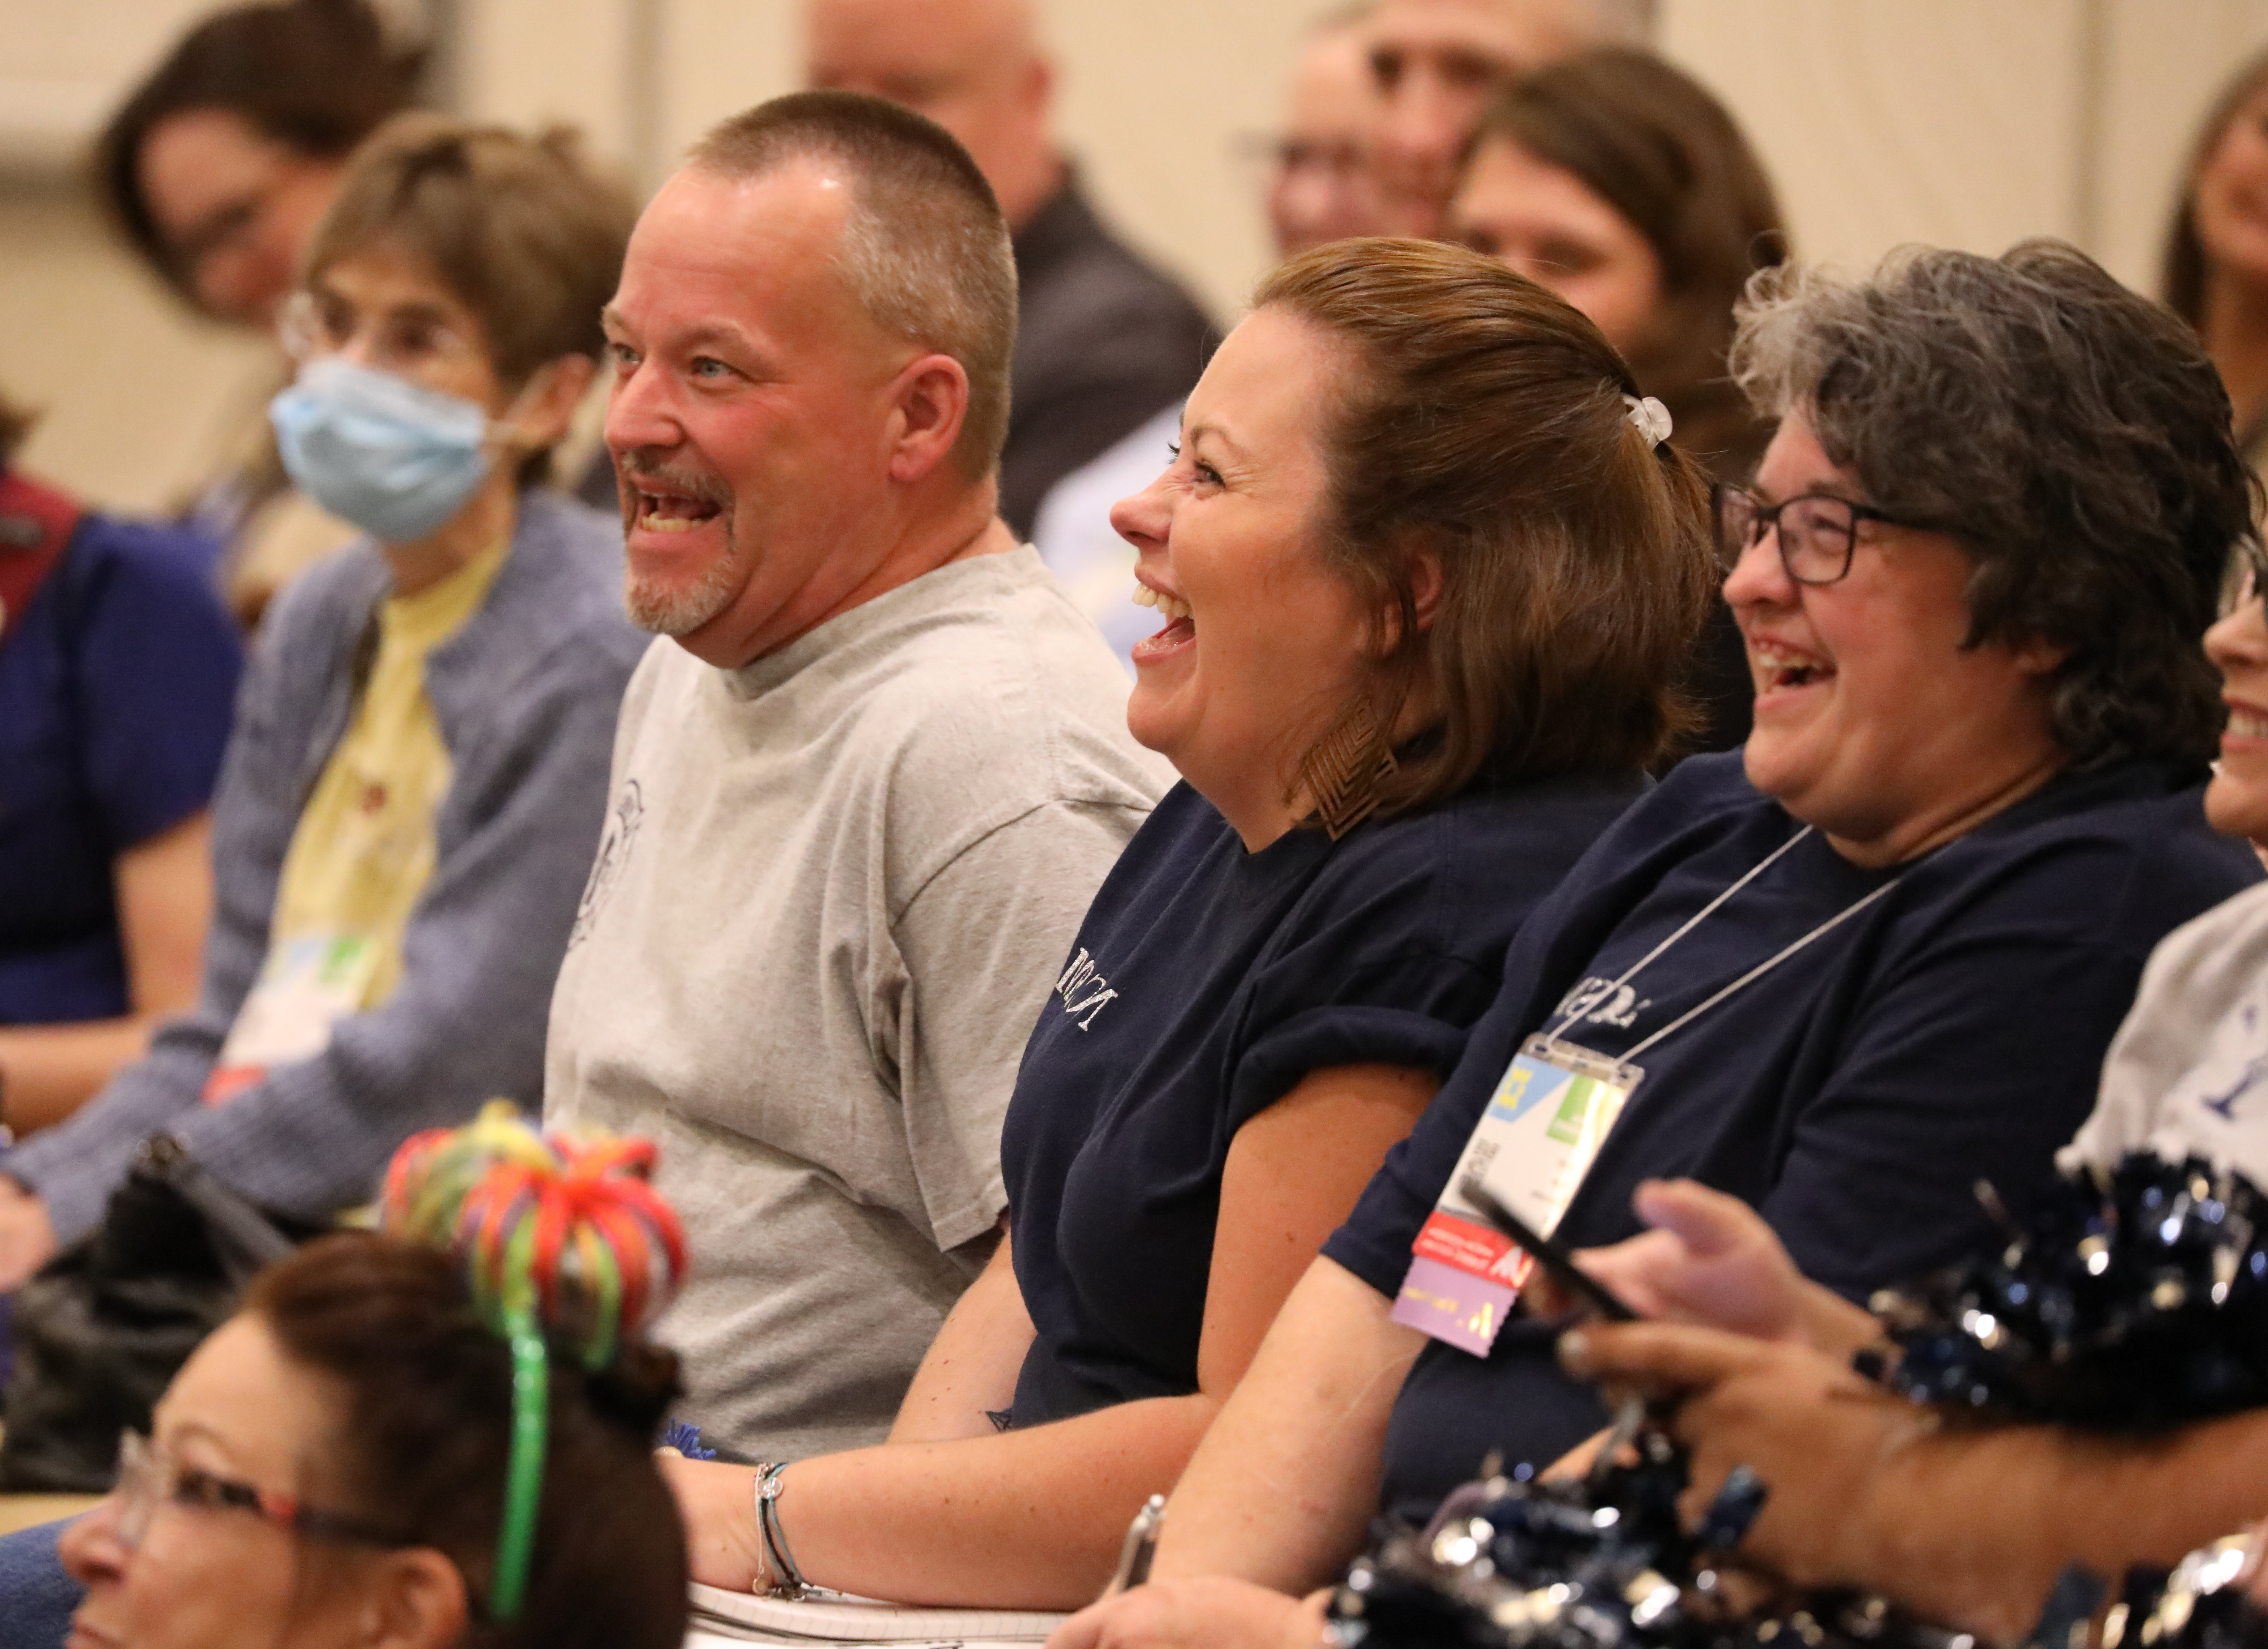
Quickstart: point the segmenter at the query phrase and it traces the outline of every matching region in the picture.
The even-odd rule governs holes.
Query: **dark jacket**
[[[1020,539],[1028,539],[1042,500],[1057,481],[1107,450],[1162,409],[1187,396],[1219,340],[1207,317],[1185,291],[1114,237],[1090,208],[1073,174],[1013,237],[1020,284],[1018,337],[1012,368],[1012,408],[1001,470],[1000,512]]]

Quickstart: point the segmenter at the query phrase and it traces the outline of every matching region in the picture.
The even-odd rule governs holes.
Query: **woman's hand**
[[[1322,1643],[1325,1592],[1316,1591],[1303,1601],[1244,1580],[1211,1576],[1159,1581],[1108,1596],[1071,1617],[1050,1638],[1046,1649],[1314,1649]]]
[[[700,1583],[734,1592],[751,1592],[769,1586],[770,1580],[753,1497],[756,1474],[753,1468],[686,1458],[671,1449],[659,1454],[658,1464],[676,1500],[686,1528],[691,1579]]]
[[[1691,1481],[1683,1508],[1693,1524],[1734,1467],[1746,1465],[1764,1480],[1768,1492],[1760,1514],[1739,1545],[1741,1557],[1799,1586],[1865,1585],[1897,1593],[1895,1576],[1878,1572],[1896,1542],[1871,1539],[1868,1503],[1888,1462],[1904,1446],[1933,1432],[1932,1416],[1854,1374],[1846,1365],[1797,1343],[1772,1342],[1705,1328],[1645,1323],[1583,1327],[1562,1336],[1560,1359],[1578,1377],[1661,1395],[1682,1395],[1670,1430],[1693,1450]]]
[[[1708,1327],[1764,1339],[1800,1338],[1807,1285],[1771,1227],[1746,1204],[1688,1180],[1642,1183],[1634,1196],[1634,1210],[1651,1230],[1618,1244],[1579,1253],[1576,1262],[1645,1318]],[[1575,1303],[1538,1275],[1536,1305],[1547,1313]]]

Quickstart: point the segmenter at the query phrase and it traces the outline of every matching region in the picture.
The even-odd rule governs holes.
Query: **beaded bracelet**
[[[754,1498],[769,1580],[766,1592],[774,1596],[797,1597],[810,1589],[788,1546],[777,1505],[788,1461],[763,1462],[757,1467],[754,1487]]]

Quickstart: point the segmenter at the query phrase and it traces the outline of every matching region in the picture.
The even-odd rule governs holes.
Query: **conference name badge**
[[[335,1021],[362,1008],[379,961],[376,947],[365,935],[319,933],[284,940],[271,951],[259,980],[242,1005],[200,1096],[205,1104],[217,1106],[263,1079],[271,1067],[316,1057],[328,1049]]]
[[[1554,1232],[1644,1071],[1543,1034],[1528,1037],[1503,1076],[1436,1204],[1412,1245],[1412,1258],[1391,1314],[1393,1320],[1477,1356],[1487,1356],[1533,1265],[1531,1258],[1463,1199],[1460,1190],[1469,1174],[1500,1203],[1547,1237]]]

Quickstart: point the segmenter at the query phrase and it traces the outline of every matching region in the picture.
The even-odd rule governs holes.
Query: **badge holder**
[[[1507,1069],[1418,1238],[1391,1319],[1485,1358],[1533,1268],[1534,1260],[1466,1197],[1463,1188],[1469,1178],[1541,1235],[1550,1238],[1644,1072],[1640,1068],[1539,1033],[1529,1037]]]

